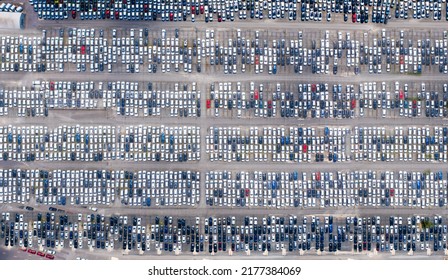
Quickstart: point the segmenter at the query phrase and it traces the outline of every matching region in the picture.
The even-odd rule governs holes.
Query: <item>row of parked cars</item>
[[[15,12],[19,13],[23,11],[23,7],[18,5],[17,6],[13,4],[9,3],[1,3],[0,6],[0,12]]]
[[[174,83],[174,87],[168,89],[160,84],[153,88],[153,83],[149,82],[142,89],[137,82],[107,82],[107,90],[100,87],[104,94],[103,103],[103,108],[115,108],[118,115],[127,116],[136,116],[143,115],[144,117],[153,116],[161,116],[163,111],[167,112],[162,116],[179,117],[201,117],[200,102],[201,94],[196,87],[196,83],[179,85],[179,83]]]
[[[409,161],[446,162],[447,158],[445,144],[448,140],[447,134],[448,128],[436,126],[432,128],[426,127],[419,127],[411,126],[406,128],[400,127],[396,127],[391,131],[388,132],[384,127],[355,127],[353,135],[350,136],[351,150],[356,161],[393,161],[396,154],[399,161]]]
[[[378,82],[365,82],[358,85],[350,84],[333,84],[323,83],[317,84],[289,83],[285,85],[278,83],[274,84],[264,83],[255,84],[253,81],[247,84],[226,82],[217,82],[211,84],[206,104],[209,114],[218,117],[222,116],[233,117],[275,117],[312,118],[351,118],[368,116],[417,117],[423,116],[430,117],[447,117],[448,84],[437,85],[427,89],[426,83],[416,84],[411,87],[407,83],[400,85],[399,81],[394,83]]]
[[[9,125],[0,127],[0,151],[2,160],[27,161],[89,161],[100,162],[104,160],[147,161],[162,161],[177,162],[198,161],[200,157],[200,142],[199,127],[191,126],[145,126],[141,125],[121,127],[109,126],[96,126],[62,125],[52,129],[42,126],[26,126],[18,127]]]
[[[317,251],[326,252],[346,251],[355,253],[368,251],[387,252],[414,252],[419,251],[434,252],[446,250],[446,242],[447,228],[441,216],[427,217],[413,216],[407,218],[407,222],[403,217],[391,216],[385,219],[379,216],[365,217],[356,217],[349,216],[338,220],[332,216],[310,216],[298,217],[294,215],[288,217],[271,215],[266,217],[245,216],[243,221],[239,222],[233,217],[209,217],[205,222],[205,233],[209,232],[213,240],[213,252],[221,251],[225,252],[229,250],[246,252],[251,251],[268,252],[272,251],[293,252]]]
[[[340,118],[351,118],[368,116],[397,117],[419,117],[423,116],[440,118],[448,116],[447,104],[448,100],[448,85],[444,83],[431,86],[424,83],[401,84],[397,82],[365,82],[358,85],[322,83],[318,84],[274,84],[264,83],[256,84],[252,82],[248,84],[225,82],[211,83],[205,108],[214,116],[247,117]],[[201,94],[196,83],[188,84],[158,84],[153,86],[152,82],[144,83],[119,81],[110,82],[34,81],[32,88],[0,88],[0,116],[7,116],[12,108],[17,109],[18,117],[37,116],[48,116],[50,110],[57,109],[112,109],[120,116],[144,116],[201,117],[200,102]]]
[[[411,172],[401,171],[397,172],[383,171],[360,171],[314,172],[310,173],[297,171],[289,172],[264,172],[260,171],[250,172],[245,171],[237,172],[225,171],[210,171],[206,173],[205,190],[206,204],[210,206],[229,207],[253,207],[284,208],[299,207],[303,208],[350,207],[405,207],[424,208],[447,207],[447,181],[442,172]]]
[[[350,158],[346,152],[346,136],[350,133],[350,129],[346,127],[319,128],[313,127],[269,127],[251,127],[247,129],[239,127],[210,127],[206,139],[206,151],[211,161],[223,161],[227,162],[238,161],[261,161],[265,162],[270,161],[283,162],[288,161],[303,162],[322,161],[327,160],[327,154],[329,161],[339,162],[350,160]]]
[[[431,127],[402,126],[392,127],[303,127],[285,127],[281,126],[247,127],[231,126],[233,127],[209,127],[206,139],[206,151],[211,161],[239,162],[256,161],[265,162],[269,161],[280,162],[322,162],[369,161],[409,161],[446,162],[448,155],[445,147],[448,142],[448,128],[439,126]]]
[[[0,88],[0,116],[8,116],[11,109],[17,109],[17,117],[47,117],[51,110],[72,109],[97,109],[112,110],[121,116],[130,116],[134,117],[141,116],[200,117],[200,103],[201,93],[196,88],[196,83],[188,84],[153,84],[152,82],[144,83],[122,81],[104,82],[94,83],[93,81],[87,82],[65,81],[34,81],[32,87]]]
[[[24,204],[29,203],[32,198],[39,204],[56,205],[111,205],[116,201],[129,206],[195,206],[199,200],[200,176],[199,172],[189,171],[139,171],[135,172],[123,170],[40,170],[2,169],[0,173],[0,203],[17,203]]]
[[[197,17],[209,23],[215,19],[219,22],[252,19],[273,19],[294,21],[299,20],[304,21],[324,21],[331,22],[333,18],[343,14],[343,21],[355,23],[378,23],[387,24],[390,19],[425,19],[442,20],[442,12],[446,13],[446,6],[442,7],[443,0],[420,2],[389,0],[382,1],[378,0],[332,0],[323,2],[308,0],[259,0],[249,1],[239,0],[231,2],[220,0],[185,0],[166,3],[159,0],[119,0],[111,2],[105,0],[85,1],[75,1],[71,0],[59,2],[58,0],[29,0],[40,19],[51,20],[75,19],[88,20],[130,20],[135,21],[139,20],[152,21],[160,20],[165,21],[190,21],[195,22]]]
[[[413,160],[435,162],[446,162],[448,154],[445,146],[448,142],[447,127],[438,126],[432,127],[401,126],[393,127],[276,127],[263,126],[265,127],[209,127],[206,139],[206,151],[211,161],[238,161],[315,162],[374,161],[408,161]],[[99,162],[105,160],[140,161],[163,161],[176,162],[199,161],[201,142],[199,127],[190,126],[174,127],[128,126],[118,129],[114,126],[60,126],[52,130],[42,126],[28,126],[18,127],[9,125],[0,127],[0,151],[2,161],[92,161]]]
[[[204,251],[204,235],[200,233],[199,218],[196,218],[196,222],[183,218],[174,219],[170,216],[146,218],[139,217],[117,216],[106,217],[99,214],[58,215],[55,208],[50,207],[51,212],[43,213],[37,213],[37,217],[19,214],[2,213],[2,226],[1,239],[5,238],[3,245],[9,247],[15,246],[25,248],[48,248],[53,252],[67,247],[74,249],[93,249],[133,251],[141,253],[163,251],[171,252],[176,251],[186,251],[197,252]]]
[[[370,170],[366,171],[300,173],[296,171],[292,172],[238,172],[234,174],[228,171],[210,171],[206,173],[205,190],[206,205],[226,207],[270,207],[275,208],[304,207],[397,207],[443,207],[447,205],[447,182],[441,171],[433,172],[376,172]],[[142,171],[134,172],[119,170],[33,170],[5,169],[0,171],[2,175],[0,182],[0,203],[12,203],[27,204],[34,198],[37,204],[60,205],[109,205],[119,200],[123,205],[136,206],[195,206],[199,201],[200,173],[189,171]]]
[[[195,34],[181,34],[177,28],[173,34],[167,34],[166,30],[162,30],[161,34],[149,35],[148,29],[139,29],[122,30],[122,36],[118,36],[117,30],[113,29],[111,39],[103,30],[70,28],[67,33],[62,28],[56,36],[49,36],[44,29],[42,37],[12,36],[1,36],[1,59],[0,70],[16,72],[76,71],[81,72],[113,72],[113,67],[119,68],[115,72],[139,73],[143,71],[150,73],[182,72],[187,73],[209,71],[221,71],[225,74],[233,74],[246,72],[276,74],[280,72],[292,73],[337,74],[340,69],[346,72],[358,74],[365,71],[371,74],[392,73],[414,73],[433,72],[448,73],[447,31],[427,36],[408,36],[402,31],[398,34],[384,30],[375,34],[363,33],[355,38],[355,32],[326,32],[320,39],[311,39],[301,31],[294,37],[280,37],[258,31],[254,32],[237,30],[233,37],[209,30]]]
[[[2,213],[1,222],[1,232],[2,246],[33,250],[44,248],[53,255],[61,249],[68,247],[73,249],[112,250],[121,250],[126,252],[151,253],[179,253],[183,252],[207,254],[226,254],[230,252],[265,252],[298,254],[322,252],[331,253],[336,251],[358,253],[365,252],[403,253],[413,252],[431,253],[445,252],[447,244],[447,227],[442,216],[427,217],[421,216],[402,217],[398,216],[383,217],[377,216],[347,216],[340,218],[329,216],[279,216],[271,215],[259,217],[255,216],[236,217],[234,216],[212,217],[190,219],[180,218],[175,219],[171,216],[159,217],[114,216],[108,217],[98,214],[80,214],[76,216],[60,215],[51,212],[34,215]]]
[[[440,87],[434,87],[430,88],[424,83],[419,83],[415,84],[413,89],[410,90],[410,86],[406,83],[401,86],[399,82],[395,82],[393,87],[387,88],[386,83],[369,83],[360,84],[359,88],[361,93],[359,101],[359,115],[364,117],[364,112],[372,109],[377,111],[379,116],[380,108],[382,117],[386,117],[389,110],[395,110],[395,117],[417,117],[424,116],[433,118],[434,117],[444,118],[448,116],[447,106],[448,94],[448,85],[444,84]]]

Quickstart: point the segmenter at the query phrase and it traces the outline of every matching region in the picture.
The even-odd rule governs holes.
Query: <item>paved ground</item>
[[[214,260],[218,259],[229,260],[241,259],[246,260],[269,259],[276,260],[355,260],[434,260],[446,260],[447,256],[437,255],[428,256],[425,251],[416,253],[414,255],[400,254],[393,255],[389,253],[376,254],[370,253],[354,253],[350,252],[326,253],[319,255],[312,253],[306,253],[301,256],[297,254],[288,254],[282,257],[281,253],[272,253],[266,256],[258,254],[244,255],[240,253],[236,255],[230,256],[224,253],[212,256],[203,254],[195,256],[189,253],[177,255],[172,254],[152,255],[129,255],[123,254],[120,250],[116,252],[107,252],[107,255],[102,252],[90,252],[87,250],[79,250],[75,251],[70,249],[65,249],[55,255],[55,260],[73,260],[78,257],[90,260],[108,260],[112,259],[129,260],[140,260],[144,259],[151,260],[204,260]],[[5,249],[1,246],[0,251],[0,260],[41,260],[50,261],[50,260],[23,252],[17,249]]]

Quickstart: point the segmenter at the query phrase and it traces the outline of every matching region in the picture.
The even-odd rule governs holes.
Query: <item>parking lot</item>
[[[447,118],[448,85],[444,83],[428,82],[367,82],[355,84],[311,83],[290,83],[286,82],[264,83],[219,82],[208,85],[201,83],[149,83],[119,81],[89,82],[36,80],[28,87],[9,86],[5,84],[0,90],[0,115],[7,116],[12,111],[18,117],[47,117],[54,110],[78,110],[82,109],[114,111],[118,116],[133,117],[188,117],[197,118],[201,117],[201,106],[206,106],[206,117],[247,118],[319,118],[332,119],[374,117],[393,118],[423,117],[432,118]],[[201,90],[205,91],[205,104],[201,105]]]
[[[378,117],[447,117],[447,107],[448,89],[447,84],[433,85],[428,89],[429,84],[412,82],[401,84],[397,81],[393,83],[385,82],[368,82],[357,84],[337,84],[321,83],[305,84],[299,83],[295,84],[282,82],[274,84],[270,83],[257,83],[253,82],[249,84],[222,82],[210,85],[209,95],[206,100],[207,116],[239,118],[264,118],[268,117],[301,118],[357,118],[369,116]]]
[[[400,74],[447,73],[447,31],[426,34],[409,30],[390,32],[385,30],[364,32],[359,31],[339,32],[326,30],[322,32],[304,31],[279,33],[267,30],[243,31],[239,29],[235,31],[217,31],[210,29],[192,31],[188,29],[183,30],[178,28],[156,32],[148,29],[93,29],[62,28],[58,30],[43,30],[40,36],[1,36],[2,72],[69,72],[110,73],[114,72],[129,73],[207,73],[218,72],[226,74],[252,73],[259,74],[266,73],[270,75],[283,74],[297,75],[310,74],[336,75],[342,73],[358,75],[361,73],[376,74],[402,73]]]
[[[109,2],[101,0],[89,5],[83,2],[70,2],[64,5],[55,1],[50,3],[42,0],[32,0],[31,3],[35,12],[37,12],[39,19],[54,20],[70,19],[75,20],[118,20],[137,21],[135,20],[176,22],[189,21],[194,22],[198,20],[206,23],[214,21],[219,22],[249,20],[261,20],[265,19],[285,21],[310,21],[319,22],[323,21],[329,23],[336,20],[357,24],[373,23],[382,24],[387,24],[389,20],[406,20],[412,18],[418,20],[448,20],[448,17],[442,18],[442,11],[446,16],[446,7],[441,0],[432,2],[414,3],[410,1],[360,1],[356,2],[348,1],[329,1],[325,2],[303,1],[254,1],[248,2],[239,0],[230,3],[212,0],[186,1],[171,3],[163,3],[156,1],[148,1],[128,0]]]
[[[196,89],[196,83],[188,84],[173,83],[171,87],[166,87],[162,84],[154,84],[150,82],[144,85],[136,82],[102,82],[96,83],[92,82],[60,81],[33,81],[30,88],[20,88],[0,89],[0,115],[8,115],[10,110],[17,110],[17,117],[47,117],[51,110],[68,109],[113,110],[120,116],[140,116],[147,117],[152,116],[175,117],[200,117],[200,93]]]
[[[136,172],[128,171],[82,170],[21,170],[2,170],[0,203],[7,203],[55,205],[94,205],[113,206],[116,202],[125,205],[138,207],[163,206],[195,206],[199,199],[199,183],[200,177],[198,172],[184,171],[154,171],[148,172],[142,171]]]
[[[210,127],[206,140],[206,151],[211,161],[238,162],[259,161],[311,163],[309,162],[325,162],[342,163],[348,161],[368,161],[373,162],[380,161],[384,162],[401,161],[446,162],[447,155],[445,149],[447,128],[437,127],[396,127],[348,127],[344,126],[332,127],[285,127],[281,126],[276,128],[272,127]]]
[[[53,129],[41,126],[21,127],[6,126],[0,128],[0,135],[2,135],[1,148],[3,162],[9,160],[30,162],[35,161],[93,161],[97,162],[114,160],[135,161],[176,161],[183,162],[200,160],[200,147],[199,128],[190,126],[176,127],[127,126],[122,128],[113,126],[91,126],[87,127],[76,125],[78,126],[59,126]]]
[[[341,208],[386,207],[400,208],[404,207],[423,208],[428,207],[435,208],[439,207],[443,209],[446,205],[446,183],[441,172],[433,173],[405,172],[401,171],[397,173],[388,171],[379,173],[370,171],[332,172],[325,172],[301,173],[297,171],[289,172],[238,172],[234,174],[227,171],[212,171],[206,174],[206,203],[211,206],[228,207],[247,207],[290,208],[294,207],[305,208]]]
[[[22,4],[27,17],[25,31],[1,29],[0,36],[0,207],[2,214],[1,251],[23,253],[23,258],[69,259],[82,258],[153,258],[183,255],[194,259],[196,255],[219,258],[266,256],[288,258],[302,255],[306,257],[387,258],[396,254],[398,258],[442,258],[446,254],[447,176],[448,108],[446,2],[366,1],[181,1],[174,3],[150,1],[93,1],[91,6],[82,1],[35,1]]]
[[[24,254],[34,255],[51,259],[63,257],[60,252],[68,250],[77,251],[105,251],[111,254],[118,251],[125,255],[197,254],[206,255],[246,255],[255,254],[261,256],[276,255],[314,255],[345,254],[355,255],[362,254],[376,255],[381,252],[393,255],[441,255],[446,248],[447,228],[444,217],[437,215],[429,217],[415,215],[406,217],[398,216],[349,216],[342,218],[330,215],[322,216],[280,216],[273,215],[259,216],[226,216],[194,217],[187,219],[168,216],[146,216],[142,217],[121,215],[108,217],[98,214],[86,214],[68,215],[55,212],[38,213],[34,215],[3,212],[1,222],[1,237],[3,245],[8,248],[23,248]]]

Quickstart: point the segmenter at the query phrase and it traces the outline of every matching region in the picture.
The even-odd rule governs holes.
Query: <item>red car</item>
[[[395,193],[394,189],[390,189],[390,196],[393,197]]]
[[[202,4],[200,7],[200,13],[203,14],[204,12],[204,7]]]
[[[354,24],[357,20],[357,18],[356,14],[352,14],[352,21]]]
[[[250,189],[245,189],[245,195],[247,198],[250,194]]]
[[[86,48],[83,44],[81,47],[81,54],[85,54],[86,50]]]
[[[119,12],[117,11],[115,11],[115,19],[119,19]]]
[[[24,247],[20,248],[21,251],[27,252],[27,249]]]
[[[50,83],[50,90],[52,90],[53,91],[55,87],[54,88],[54,83],[52,80]]]
[[[303,144],[302,149],[303,149],[303,153],[307,153],[308,146],[306,145],[308,144]]]
[[[271,109],[272,107],[272,101],[270,100],[268,100],[268,109]]]
[[[110,18],[110,10],[106,10],[106,14],[105,12],[106,18]]]
[[[54,255],[48,254],[46,254],[45,257],[49,259],[54,259]]]
[[[45,253],[44,253],[40,251],[38,251],[37,254],[38,256],[45,257]]]
[[[399,98],[402,99],[404,99],[404,95],[403,90],[400,90],[399,94]]]
[[[209,109],[210,109],[211,105],[211,101],[212,100],[208,99],[206,101],[206,108]]]
[[[71,14],[73,19],[76,19],[76,11],[72,11],[72,13]]]
[[[356,101],[357,100],[353,99],[351,101],[351,109],[354,109],[356,106]]]
[[[255,100],[258,100],[259,99],[259,95],[258,90],[255,90],[254,96]]]
[[[174,19],[174,14],[172,13],[170,13],[169,16],[170,21],[173,21]]]
[[[320,181],[321,177],[321,176],[320,172],[317,172],[316,175],[316,180],[319,181]]]
[[[32,254],[36,254],[36,250],[32,249],[28,249],[28,253]]]

